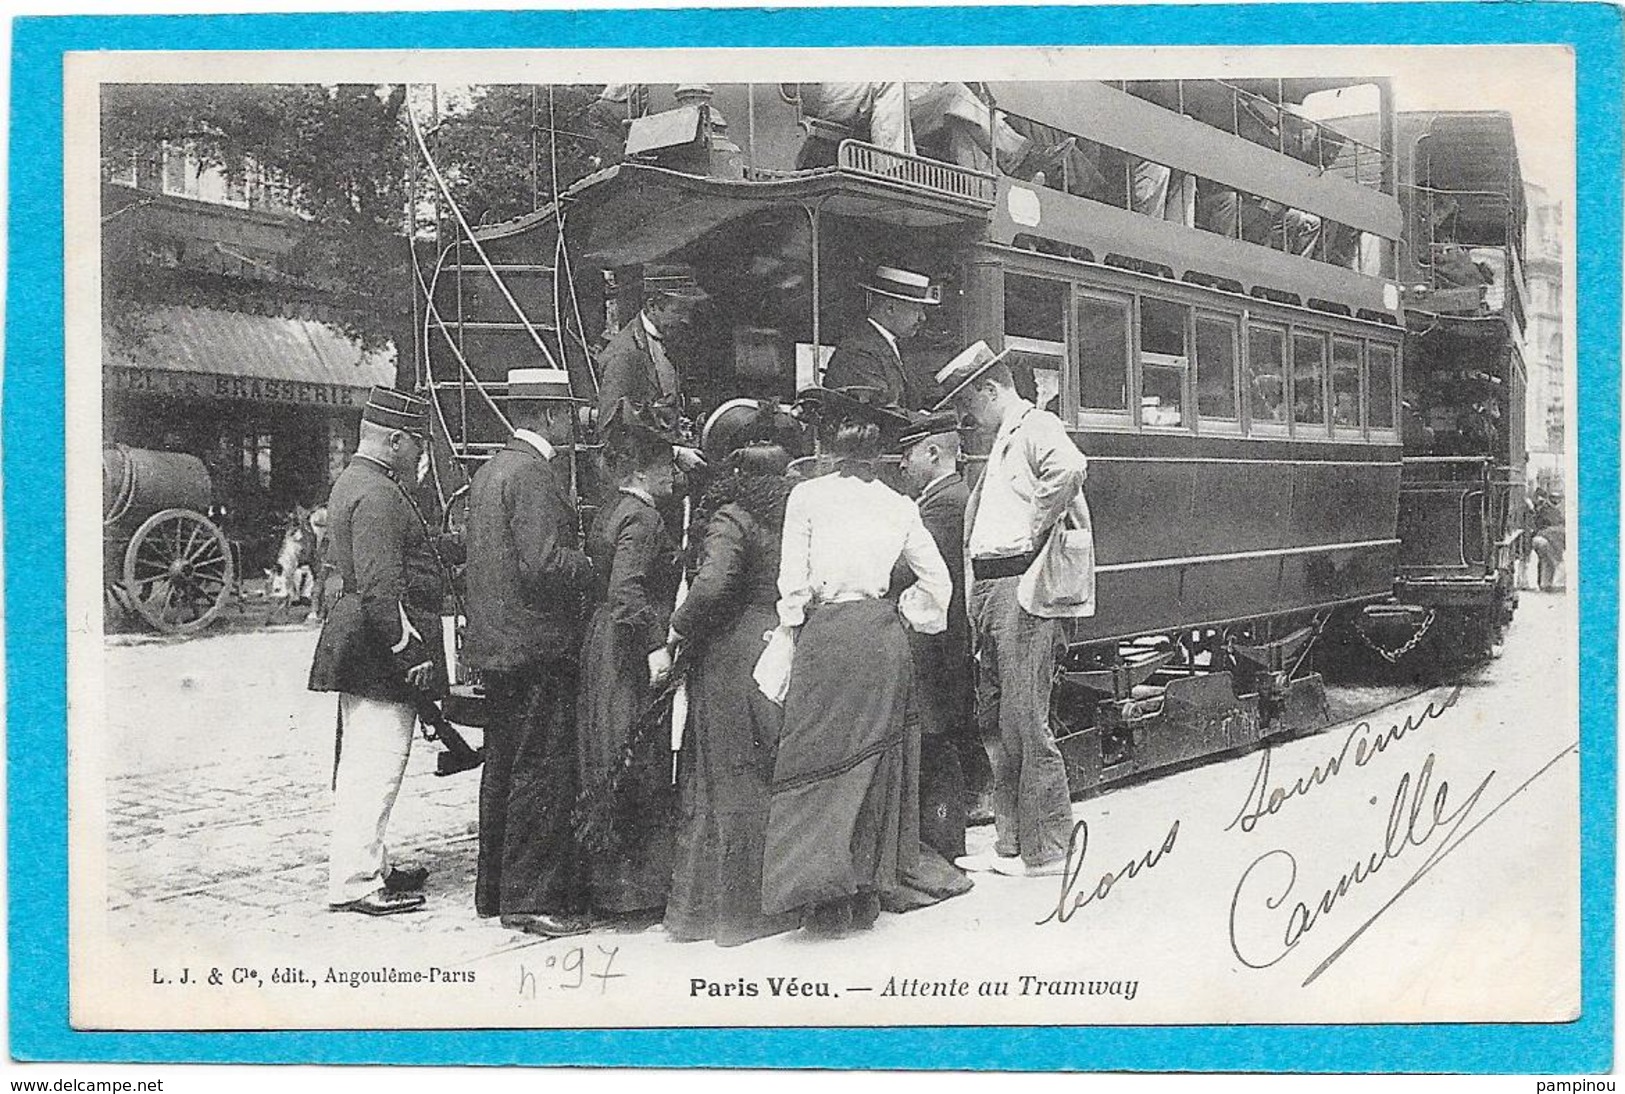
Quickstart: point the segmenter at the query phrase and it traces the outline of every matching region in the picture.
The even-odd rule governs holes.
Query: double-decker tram
[[[665,263],[690,267],[711,303],[670,353],[688,363],[689,418],[739,395],[787,402],[818,381],[837,338],[864,319],[863,283],[878,264],[928,273],[943,295],[924,332],[900,346],[906,368],[927,385],[941,364],[977,338],[1006,350],[1026,396],[1060,416],[1091,464],[1086,485],[1097,549],[1097,613],[1070,622],[1053,715],[1075,796],[1154,770],[1327,725],[1326,695],[1311,658],[1327,621],[1384,605],[1396,612],[1396,574],[1409,574],[1413,475],[1402,440],[1402,355],[1408,339],[1398,247],[1407,227],[1396,172],[1392,89],[1380,78],[868,85],[872,112],[891,96],[915,110],[908,146],[898,147],[891,120],[828,111],[830,85],[646,86],[626,127],[625,158],[570,186],[556,205],[511,222],[470,229],[444,248],[426,283],[424,382],[435,393],[438,472],[447,497],[504,437],[502,379],[509,368],[557,363],[587,400],[597,388],[595,346],[638,311],[645,277]],[[1368,84],[1382,106],[1363,136],[1310,120],[1307,97]]]
[[[1402,113],[1397,118],[1399,195],[1407,224],[1399,264],[1407,334],[1401,420],[1404,454],[1399,513],[1400,553],[1393,600],[1365,607],[1334,635],[1355,654],[1407,667],[1402,655],[1414,650],[1416,662],[1478,658],[1497,651],[1516,606],[1515,561],[1520,548],[1524,485],[1525,371],[1520,349],[1525,327],[1523,263],[1524,192],[1510,116],[1501,112]],[[1350,130],[1369,128],[1374,118],[1349,119]]]

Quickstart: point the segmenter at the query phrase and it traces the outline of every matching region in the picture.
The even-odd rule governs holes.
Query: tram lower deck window
[[[1332,347],[1332,402],[1333,423],[1335,428],[1359,430],[1363,426],[1361,410],[1360,355],[1359,342],[1335,337]]]
[[[1394,394],[1395,350],[1390,346],[1370,344],[1368,348],[1367,372],[1368,412],[1368,421],[1371,429],[1392,429],[1394,425]]]
[[[1204,420],[1236,421],[1237,417],[1236,382],[1236,327],[1235,322],[1200,316],[1196,323],[1197,414]]]
[[[1063,413],[1062,374],[1065,356],[1065,328],[1070,286],[1068,282],[1006,273],[1004,297],[1004,344],[1009,353],[1007,361],[1015,377],[1018,391],[1037,405],[1058,414]]]
[[[1078,291],[1075,295],[1074,320],[1072,336],[1078,377],[1079,408],[1084,412],[1122,412],[1128,410],[1129,316],[1130,303],[1129,299],[1088,295]]]
[[[1141,419],[1143,425],[1170,427],[1184,426],[1186,419],[1183,407],[1186,375],[1188,368],[1187,330],[1190,314],[1188,307],[1166,301],[1141,297],[1140,307]]]
[[[1284,330],[1252,324],[1248,328],[1248,346],[1247,355],[1250,418],[1254,425],[1280,423],[1283,430],[1286,422],[1286,398]]]
[[[1292,394],[1294,423],[1301,425],[1324,425],[1326,421],[1324,387],[1326,349],[1323,335],[1295,332],[1293,336],[1293,375]]]

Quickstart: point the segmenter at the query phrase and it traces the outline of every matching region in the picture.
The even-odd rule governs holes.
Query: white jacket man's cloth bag
[[[1090,513],[1085,496],[1080,489],[1061,521],[1053,527],[1032,565],[1023,573],[1017,588],[1017,600],[1024,611],[1041,618],[1085,618],[1095,615],[1095,553]]]

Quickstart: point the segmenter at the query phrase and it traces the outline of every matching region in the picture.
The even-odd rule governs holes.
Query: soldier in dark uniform
[[[547,937],[563,937],[587,930],[584,865],[571,824],[578,789],[576,731],[578,659],[583,625],[583,598],[595,584],[569,488],[576,407],[566,371],[533,368],[508,372],[506,407],[516,432],[474,477],[469,502],[466,585],[468,620],[462,656],[481,673],[488,700],[486,758],[480,786],[476,911],[483,916],[500,916],[503,926]]]
[[[867,293],[868,307],[867,317],[841,339],[831,357],[821,385],[832,390],[866,386],[883,392],[882,403],[910,410],[925,410],[938,401],[930,377],[910,375],[904,364],[899,343],[915,336],[924,324],[928,307],[941,304],[941,286],[932,284],[927,276],[882,265],[863,287]]]
[[[389,817],[401,785],[416,722],[414,697],[443,695],[446,686],[440,618],[447,581],[426,524],[407,491],[425,445],[427,402],[408,393],[374,387],[363,414],[358,451],[335,483],[329,500],[331,559],[343,577],[343,593],[332,608],[318,641],[308,685],[314,691],[338,691],[340,716],[334,776],[334,806],[328,901],[333,909],[379,916],[421,908],[427,869],[390,865],[384,842]]]

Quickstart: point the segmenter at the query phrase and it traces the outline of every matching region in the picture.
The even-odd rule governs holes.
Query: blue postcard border
[[[296,15],[26,18],[13,23],[9,266],[3,418],[9,837],[10,1049],[22,1060],[283,1063],[535,1064],[676,1066],[1371,1072],[1593,1073],[1609,1070],[1613,1057],[1619,478],[1622,14],[1606,3],[1418,3],[977,9],[975,19],[953,18],[943,8],[385,13]],[[199,1033],[87,1033],[68,1026],[64,480],[62,130],[64,53],[77,50],[352,49],[703,46],[716,44],[723,27],[732,46],[1463,44],[1548,43],[1571,46],[1576,56],[1578,121],[1578,376],[1584,398],[1578,424],[1581,599],[1582,1016],[1566,1024],[1115,1027]]]

